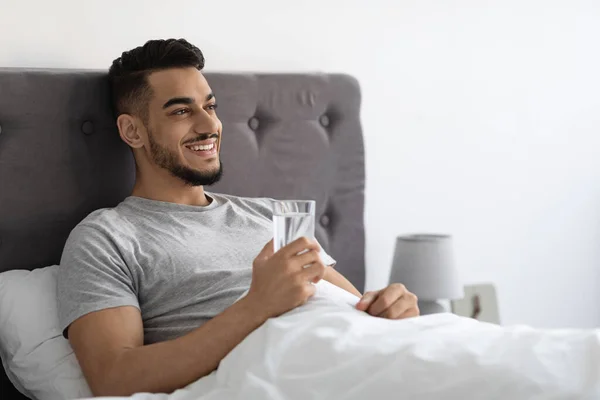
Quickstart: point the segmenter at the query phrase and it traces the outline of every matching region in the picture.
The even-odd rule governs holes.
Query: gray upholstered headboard
[[[206,73],[207,78],[219,101],[219,114],[224,126],[222,149],[224,176],[210,191],[253,197],[295,198],[314,199],[317,203],[317,237],[326,250],[338,260],[338,269],[362,291],[364,284],[364,234],[363,215],[365,178],[363,140],[359,118],[360,96],[359,86],[353,78],[343,75]],[[129,194],[135,176],[132,154],[119,137],[109,108],[106,73],[92,71],[0,69],[0,272],[15,269],[34,269],[59,262],[64,243],[70,231],[82,218],[95,209],[115,205]],[[3,371],[0,375],[0,392],[2,399],[9,389]]]

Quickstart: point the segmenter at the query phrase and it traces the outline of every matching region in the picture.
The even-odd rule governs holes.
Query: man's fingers
[[[279,252],[285,257],[289,258],[297,255],[302,252],[306,250],[313,250],[319,252],[321,251],[319,244],[314,240],[312,240],[306,237],[302,237],[298,239],[283,247]]]
[[[376,299],[380,291],[375,291],[373,292],[366,292],[358,303],[357,302],[356,308],[361,311],[366,311]]]
[[[386,288],[376,292],[367,292],[355,307],[359,310],[364,311],[373,316],[391,319],[399,319],[418,316],[420,312],[418,308],[417,296],[407,290],[405,286],[401,284],[392,284]]]
[[[312,264],[301,272],[301,280],[310,282],[315,283],[319,282],[323,277],[325,273],[325,269],[327,268],[322,262],[318,261]]]
[[[367,310],[370,315],[377,316],[384,312],[394,304],[402,295],[405,291],[403,286],[389,286],[381,292],[377,299]]]
[[[274,253],[274,241],[272,238],[263,248],[257,256],[254,262],[259,261],[263,261],[271,257]]]
[[[303,254],[297,255],[294,259],[294,264],[299,266],[301,268],[312,264],[320,260],[320,257],[318,252],[314,250],[310,250],[310,251],[302,253]]]
[[[420,315],[420,311],[418,307],[419,306],[413,306],[404,312],[398,319],[402,319],[416,317]]]
[[[316,292],[316,287],[313,285],[307,282],[305,288],[305,293],[307,296],[307,298],[313,297]]]
[[[411,299],[410,299],[405,296],[403,296],[394,303],[388,308],[381,313],[376,315],[383,318],[392,319],[399,319],[404,314],[411,309],[414,305]]]

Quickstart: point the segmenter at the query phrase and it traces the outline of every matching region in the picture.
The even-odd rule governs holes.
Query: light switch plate
[[[500,324],[500,318],[497,299],[497,293],[494,284],[478,284],[474,285],[466,285],[464,288],[464,299],[455,300],[451,301],[451,309],[454,314],[465,317],[474,318],[480,321]]]

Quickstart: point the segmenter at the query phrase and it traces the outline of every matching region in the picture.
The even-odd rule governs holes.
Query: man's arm
[[[346,279],[343,275],[338,272],[332,267],[328,267],[325,271],[325,275],[324,275],[323,279],[351,293],[359,297],[363,295],[355,288],[351,282]]]
[[[123,396],[141,392],[169,393],[190,383],[216,369],[221,360],[250,333],[262,324],[266,319],[280,315],[304,303],[314,294],[315,288],[310,282],[321,280],[326,269],[318,255],[319,245],[315,242],[302,237],[273,254],[273,242],[268,243],[254,261],[251,287],[245,297],[199,328],[177,339],[144,346],[142,318],[138,309],[130,306],[116,307],[90,313],[73,321],[68,329],[69,339],[88,383],[95,396]]]
[[[69,328],[69,338],[92,392],[97,396],[120,395],[131,395],[137,392],[171,392],[192,382],[202,376],[209,374],[228,353],[250,333],[262,324],[266,319],[250,301],[244,298],[199,328],[179,339],[143,346],[143,326],[139,310],[134,307],[117,307],[88,314],[75,321]]]

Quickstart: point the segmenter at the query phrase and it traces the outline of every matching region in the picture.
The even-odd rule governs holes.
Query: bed
[[[207,78],[219,101],[219,116],[224,126],[222,157],[225,172],[223,179],[211,191],[253,197],[316,199],[316,236],[329,253],[335,254],[342,272],[359,290],[363,289],[365,276],[363,211],[365,178],[363,141],[359,117],[360,93],[357,81],[351,77],[337,74],[268,74],[206,73]],[[15,69],[0,69],[0,272],[16,269],[31,270],[58,263],[66,239],[71,229],[92,210],[115,205],[130,193],[134,179],[134,167],[131,152],[120,140],[110,111],[106,73],[98,71]],[[22,399],[2,371],[0,378],[0,397],[4,400]]]
[[[303,306],[264,323],[226,356],[216,371],[169,395],[140,393],[122,400],[322,399],[355,400],[367,398],[437,399],[442,398],[487,399],[600,399],[600,330],[538,330],[524,326],[502,327],[448,314],[439,314],[399,321],[373,317],[355,309],[356,297],[326,282],[318,282],[316,295]],[[15,287],[7,276],[43,276],[59,260],[65,239],[72,228],[93,209],[115,205],[130,192],[135,174],[131,154],[117,135],[109,110],[106,73],[93,71],[0,69],[0,340],[0,356],[11,361],[11,378],[33,397],[51,400],[64,398],[59,390],[43,397],[33,384],[25,390],[13,371],[25,370],[26,359],[38,369],[45,366],[44,374],[28,372],[27,379],[39,386],[58,386],[64,382],[49,378],[58,368],[71,367],[65,381],[87,386],[72,351],[52,322],[56,307],[54,297],[40,297],[37,281],[24,279]],[[338,261],[336,267],[360,290],[364,290],[365,264],[365,241],[363,221],[365,175],[363,141],[359,117],[360,93],[357,81],[347,75],[313,74],[211,74],[206,75],[219,100],[224,129],[222,152],[225,176],[212,191],[248,196],[315,199],[317,203],[317,239]],[[25,397],[1,374],[0,399],[20,400]],[[63,352],[50,361],[31,356],[46,353],[48,342],[61,344]],[[48,340],[22,344],[47,329],[52,332]],[[19,320],[26,328],[14,336],[13,321]],[[48,278],[45,290],[55,290],[56,282]],[[39,321],[49,322],[48,328],[36,330]],[[76,397],[89,397],[81,385]],[[7,357],[13,345],[23,350]],[[12,336],[11,347],[2,341]]]

